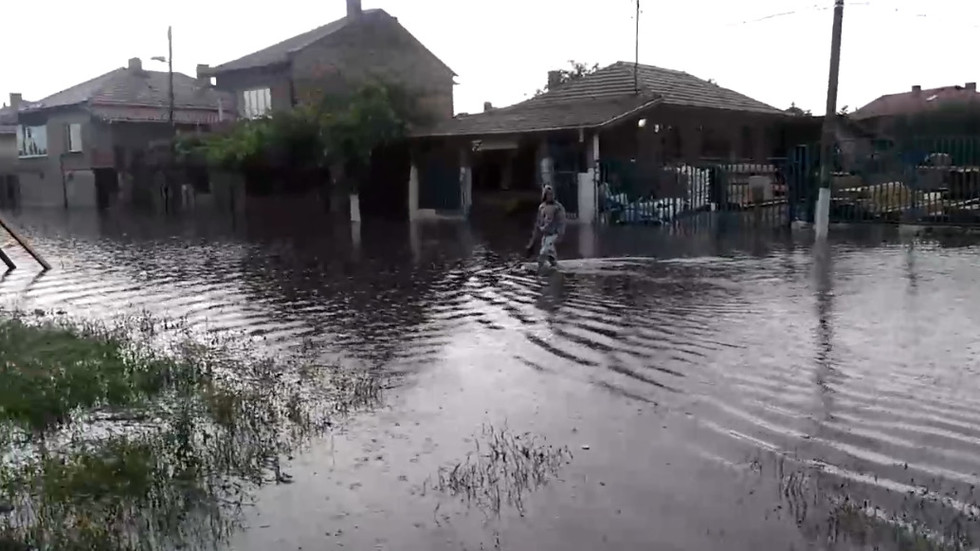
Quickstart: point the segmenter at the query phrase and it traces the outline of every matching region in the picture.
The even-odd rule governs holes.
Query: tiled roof
[[[346,26],[353,20],[347,16],[332,22],[235,60],[223,64],[212,69],[212,73],[216,73],[238,70],[263,67],[289,61],[289,55],[333,34]],[[368,16],[383,10],[365,10],[361,16]]]
[[[573,128],[590,128],[602,125],[641,107],[657,104],[741,111],[787,116],[784,111],[686,73],[647,65],[638,65],[634,78],[634,63],[618,62],[531,99],[515,105],[480,114],[460,116],[415,134],[419,136],[472,135],[527,132]]]
[[[980,105],[980,94],[975,90],[960,86],[948,86],[944,87],[895,94],[883,95],[851,114],[851,118],[858,120],[884,116],[917,113],[957,104]]]
[[[641,91],[662,96],[664,104],[706,108],[781,114],[782,110],[739,93],[722,87],[684,72],[628,62],[617,62],[583,78],[569,82],[541,97],[551,99],[573,99],[634,94],[638,85]],[[637,76],[634,80],[634,66]]]
[[[21,110],[31,111],[75,105],[85,103],[91,104],[143,106],[169,106],[169,85],[167,72],[136,70],[128,68],[120,68],[52,95],[37,102],[33,102]],[[226,110],[233,111],[233,97],[210,86],[203,86],[194,79],[181,73],[173,73],[175,105],[179,108],[209,109],[217,111],[220,97]]]
[[[570,101],[539,101],[532,99],[513,106],[495,109],[490,112],[472,115],[462,115],[414,133],[420,137],[502,134],[597,127],[636,109],[659,101],[659,97],[647,95],[636,96],[631,94],[627,96],[587,98]]]
[[[381,9],[364,10],[358,18],[345,17],[240,58],[220,65],[210,70],[210,74],[218,74],[231,71],[260,68],[289,62],[290,55],[334,34],[355,22],[375,20],[389,20],[398,25],[397,19]],[[419,42],[423,49],[428,52],[427,48]]]

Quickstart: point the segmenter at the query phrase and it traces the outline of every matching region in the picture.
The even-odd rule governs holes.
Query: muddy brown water
[[[95,319],[132,310],[181,319],[208,331],[243,331],[273,351],[287,351],[311,339],[326,347],[336,362],[389,372],[395,382],[382,408],[363,414],[295,456],[289,467],[295,483],[263,487],[244,514],[245,527],[229,545],[234,549],[740,549],[915,548],[923,542],[977,544],[975,485],[980,471],[980,329],[979,243],[906,237],[882,230],[835,236],[827,248],[814,247],[807,239],[768,232],[666,231],[650,228],[571,229],[562,249],[564,275],[541,279],[511,269],[526,235],[515,223],[364,224],[360,229],[281,211],[238,219],[181,219],[36,211],[9,215],[56,268],[40,275],[24,255],[8,249],[22,268],[0,278],[0,306],[63,311]],[[571,456],[540,472],[495,470],[478,461],[500,430],[567,449]],[[439,469],[467,463],[478,466],[448,483]]]

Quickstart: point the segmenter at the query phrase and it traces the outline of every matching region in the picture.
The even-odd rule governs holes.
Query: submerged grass
[[[305,357],[274,360],[260,359],[237,341],[238,348],[212,340],[208,345],[180,340],[165,355],[141,342],[139,336],[155,337],[160,328],[143,317],[110,328],[55,319],[15,316],[0,320],[0,423],[5,437],[0,465],[0,549],[105,550],[205,549],[218,547],[238,527],[240,508],[250,502],[252,490],[261,484],[290,482],[281,462],[314,435],[329,429],[343,415],[378,402],[383,386],[379,377],[316,364]]]
[[[504,506],[513,506],[522,517],[525,513],[525,495],[546,484],[566,464],[572,460],[571,452],[565,447],[555,447],[529,433],[517,434],[505,428],[497,429],[490,425],[485,425],[481,433],[474,438],[475,450],[462,461],[438,471],[434,487],[440,492],[463,499],[466,503],[476,506],[485,513],[498,517]]]

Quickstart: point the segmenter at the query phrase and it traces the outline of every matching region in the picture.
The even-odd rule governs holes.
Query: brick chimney
[[[10,107],[16,112],[19,108],[22,102],[22,93],[10,93],[9,96],[10,103]]]
[[[493,110],[494,109],[492,103],[488,101],[484,102],[484,112],[489,112]]]
[[[142,67],[141,58],[135,57],[128,60],[128,69],[133,72],[142,72]]]
[[[560,85],[561,81],[561,71],[556,70],[554,71],[548,71],[548,87],[550,91]]]
[[[198,84],[202,86],[211,86],[211,81],[210,68],[209,64],[198,64],[196,70],[196,76]]]
[[[347,0],[347,16],[350,18],[354,18],[359,17],[362,13],[362,7],[361,0]]]
[[[913,85],[912,88],[912,92],[917,94],[921,92],[921,86],[919,85]]]
[[[966,90],[976,92],[977,84],[976,82],[967,82],[965,85]]]

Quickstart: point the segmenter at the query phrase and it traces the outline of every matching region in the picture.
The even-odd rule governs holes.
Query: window
[[[71,123],[66,126],[67,142],[67,151],[71,153],[82,152],[82,140],[81,123]]]
[[[17,138],[18,154],[20,158],[39,157],[46,156],[48,147],[47,140],[47,127],[43,125],[41,126],[22,126],[18,127]]]
[[[247,90],[243,92],[243,115],[247,118],[253,119],[261,117],[267,114],[271,108],[271,92],[269,88]]]

